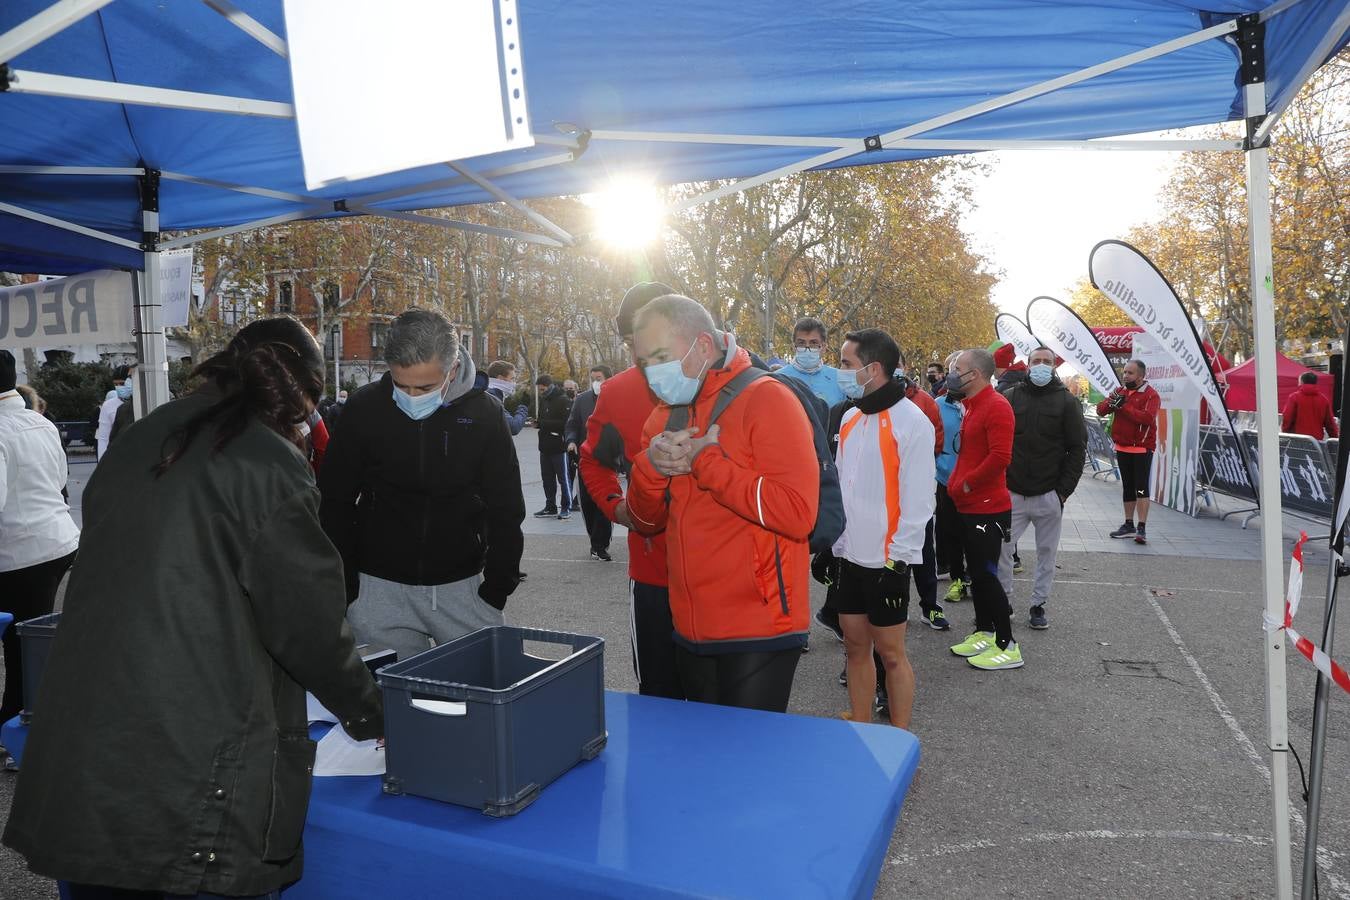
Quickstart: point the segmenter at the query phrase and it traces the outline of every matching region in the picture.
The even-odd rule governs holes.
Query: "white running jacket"
[[[853,407],[844,415],[840,428],[837,456],[845,516],[845,530],[833,547],[834,555],[863,567],[882,568],[888,559],[909,564],[921,564],[926,527],[936,507],[935,429],[925,413],[913,402],[903,397],[896,405],[870,416]]]

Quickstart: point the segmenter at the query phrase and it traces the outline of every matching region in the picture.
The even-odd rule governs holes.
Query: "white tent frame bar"
[[[117,245],[142,251],[142,244],[113,234],[84,226],[5,202],[0,202],[0,212],[42,223]]]
[[[514,196],[460,163],[452,162],[446,164],[453,170],[490,194],[498,200],[506,203],[519,212],[536,225],[548,232],[566,245],[572,244],[575,240],[571,234]]]
[[[570,245],[552,237],[465,221],[424,215],[416,213],[372,207],[349,201],[346,205],[347,210],[354,213],[411,222],[417,224],[428,225],[472,232],[555,248],[564,248]]]
[[[8,92],[156,107],[285,119],[294,118],[294,106],[288,103],[161,88],[15,69],[8,70]]]
[[[8,61],[36,45],[58,33],[109,4],[113,0],[59,0],[0,36],[0,62]]]
[[[304,208],[262,219],[192,234],[158,243],[158,249],[163,250],[175,249],[192,245],[204,241],[226,236],[237,233],[309,218],[332,211],[333,207],[331,203],[322,204]]]
[[[58,166],[0,165],[0,175],[45,175],[68,176],[124,176],[139,177],[145,174],[145,169],[138,167],[80,167]]]
[[[1073,140],[1000,140],[922,139],[906,138],[889,143],[886,149],[947,150],[958,152],[1013,150],[1061,150],[1178,151],[1239,151],[1245,148],[1242,140],[1202,139],[1095,139]],[[721,134],[701,134],[662,132],[632,132],[603,130],[593,132],[592,139],[597,140],[762,146],[815,146],[839,148],[853,139]]]
[[[242,31],[279,56],[288,59],[289,53],[286,41],[233,4],[227,0],[201,0],[204,4],[221,15]]]
[[[1301,87],[1306,82],[1329,55],[1350,27],[1350,7],[1346,7],[1336,19],[1328,31],[1318,43],[1295,77],[1292,83]],[[1252,137],[1253,145],[1262,146],[1266,143],[1271,132],[1296,95],[1296,91],[1288,91],[1275,108],[1271,109]]]

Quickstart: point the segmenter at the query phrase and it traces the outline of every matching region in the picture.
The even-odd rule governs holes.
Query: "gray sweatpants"
[[[482,600],[476,592],[482,580],[480,575],[448,584],[432,586],[405,585],[360,573],[360,597],[348,608],[348,619],[358,643],[367,643],[395,650],[402,660],[487,626],[504,624],[504,614]]]
[[[1054,490],[1041,495],[1026,496],[1011,492],[1011,541],[1004,543],[999,566],[999,578],[1006,594],[1011,598],[1013,586],[1013,551],[1029,525],[1034,527],[1037,558],[1031,602],[1031,606],[1044,605],[1048,602],[1055,573],[1055,561],[1062,528],[1063,509]]]

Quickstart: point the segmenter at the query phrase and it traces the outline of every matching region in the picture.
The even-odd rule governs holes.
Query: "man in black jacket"
[[[613,374],[608,366],[596,365],[589,370],[590,389],[579,394],[573,403],[565,431],[569,459],[579,460],[579,448],[585,443],[587,436],[587,424],[594,411],[603,383]],[[579,480],[578,490],[581,509],[591,544],[590,555],[592,559],[606,562],[612,559],[608,551],[612,535],[612,524],[595,503],[591,497],[584,482]]]
[[[436,311],[411,309],[393,321],[384,352],[390,373],[355,392],[347,402],[339,434],[330,442],[320,476],[322,526],[344,558],[350,621],[359,641],[392,648],[403,658],[489,625],[502,624],[504,604],[519,582],[524,504],[514,446],[499,403],[485,393],[487,377],[479,375],[448,320]]]
[[[999,574],[1005,593],[1012,597],[1013,557],[1018,540],[1029,525],[1035,528],[1037,556],[1029,624],[1034,629],[1049,628],[1045,610],[1054,578],[1056,554],[1062,526],[1063,506],[1080,480],[1085,459],[1086,433],[1081,406],[1054,373],[1055,355],[1049,348],[1039,347],[1030,355],[1027,381],[1010,389],[1005,395],[1016,417],[1012,459],[1005,475],[1012,500],[1011,541],[1004,544]]]
[[[540,374],[536,380],[538,392],[538,411],[536,421],[539,432],[539,449],[542,486],[546,500],[546,506],[533,515],[537,518],[569,519],[571,514],[572,490],[564,437],[572,401],[548,374]],[[557,497],[560,492],[562,497],[560,506]]]

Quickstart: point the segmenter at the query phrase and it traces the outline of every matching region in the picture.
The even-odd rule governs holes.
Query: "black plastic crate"
[[[377,677],[384,694],[386,753],[385,793],[405,793],[476,808],[491,816],[512,816],[531,803],[542,789],[579,762],[595,758],[605,746],[603,638],[507,626],[492,626],[381,669]],[[464,704],[438,712],[414,706],[415,699]],[[550,656],[532,654],[528,641],[550,646]],[[559,648],[566,655],[551,659]]]
[[[20,622],[15,627],[20,640],[23,676],[23,708],[20,713],[20,723],[30,724],[42,675],[52,648],[61,616],[59,612]]]

